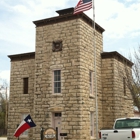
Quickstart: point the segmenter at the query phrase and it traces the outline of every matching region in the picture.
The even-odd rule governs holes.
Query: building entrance
[[[53,116],[54,127],[53,125],[54,129],[57,129],[58,131],[58,140],[60,140],[61,126],[61,113],[54,113]]]

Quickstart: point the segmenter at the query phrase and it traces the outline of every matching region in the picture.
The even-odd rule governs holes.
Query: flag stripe
[[[81,12],[86,11],[92,8],[92,1],[91,1],[84,3],[83,4],[83,0],[80,0],[74,10],[74,14],[80,13]]]
[[[24,125],[22,124],[27,123],[23,120],[18,127],[18,128],[22,126],[20,125]]]
[[[23,130],[26,130],[30,128],[31,127],[27,124],[29,123],[24,122],[22,125],[22,126],[19,127],[16,131],[14,135],[14,136],[19,137],[20,134],[23,133]]]
[[[92,3],[90,6],[86,6],[88,5],[82,7],[82,6],[75,10],[75,14],[76,13],[83,11],[86,11],[92,8]]]
[[[17,130],[25,123],[27,123],[23,120],[18,127],[15,132],[15,134]]]
[[[32,127],[35,127],[36,125],[33,121],[30,115],[28,115],[20,124],[16,130],[14,134],[15,137],[19,137],[21,133],[22,133],[26,130]]]
[[[91,3],[87,5],[81,5],[75,10],[81,10],[87,8],[92,8],[92,4]]]
[[[90,2],[86,3],[85,5],[85,3],[81,3],[78,5],[79,7],[86,6],[90,6],[91,5],[92,7],[92,3]]]

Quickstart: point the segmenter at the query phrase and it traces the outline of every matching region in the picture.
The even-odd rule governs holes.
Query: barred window
[[[90,94],[93,94],[93,72],[91,71],[89,71],[89,84],[90,90]]]
[[[123,77],[123,88],[124,96],[126,96],[126,79],[127,78]]]
[[[28,94],[28,78],[23,78],[23,94]]]
[[[94,113],[92,112],[90,112],[90,132],[91,136],[94,136]]]
[[[53,81],[54,85],[54,93],[61,93],[61,70],[54,70],[54,83]]]

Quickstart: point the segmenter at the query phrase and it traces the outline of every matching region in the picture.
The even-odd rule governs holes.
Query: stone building
[[[40,140],[40,130],[42,126],[45,129],[49,127],[58,128],[58,138],[61,139],[59,133],[67,133],[67,137],[64,139],[73,140],[87,140],[96,139],[96,130],[105,127],[112,128],[114,120],[119,117],[134,116],[132,102],[129,90],[127,88],[124,81],[124,77],[120,75],[119,68],[122,68],[126,66],[123,62],[127,62],[127,66],[131,71],[132,63],[120,54],[117,52],[103,52],[103,35],[104,29],[96,23],[94,31],[92,21],[88,16],[82,13],[73,16],[73,8],[69,8],[63,10],[55,11],[59,14],[58,16],[40,20],[32,22],[36,25],[36,45],[35,52],[32,52],[21,54],[12,55],[8,56],[11,60],[10,98],[9,104],[8,125],[8,140],[13,140],[17,139],[13,135],[17,126],[24,118],[28,114],[30,114],[37,126],[24,132],[20,137],[20,140]]]

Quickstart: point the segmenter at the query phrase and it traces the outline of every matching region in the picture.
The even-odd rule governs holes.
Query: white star
[[[31,119],[26,120],[30,123],[31,121],[32,123]]]

